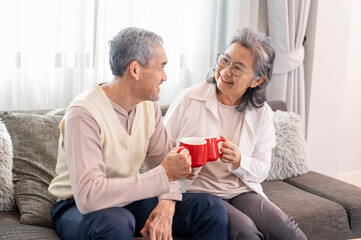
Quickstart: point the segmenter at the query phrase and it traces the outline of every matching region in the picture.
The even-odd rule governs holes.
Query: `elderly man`
[[[119,32],[110,42],[110,65],[114,78],[108,82],[94,85],[76,97],[69,106],[60,125],[59,153],[56,169],[57,175],[50,184],[49,191],[59,199],[52,210],[52,219],[57,232],[62,239],[131,239],[135,236],[141,236],[145,239],[172,239],[172,235],[192,239],[227,239],[228,224],[226,211],[220,198],[202,193],[181,193],[177,180],[192,175],[190,154],[186,149],[178,153],[178,148],[171,149],[171,145],[161,118],[161,112],[155,101],[159,99],[160,86],[167,78],[164,70],[167,60],[161,37],[149,31],[136,28],[128,28]],[[144,161],[150,170],[142,174],[137,174]]]

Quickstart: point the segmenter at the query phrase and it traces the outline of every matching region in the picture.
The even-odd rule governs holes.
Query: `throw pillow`
[[[273,116],[273,120],[275,129],[276,141],[276,146],[273,148],[272,153],[271,166],[269,174],[266,180],[282,180],[306,173],[309,169],[307,161],[306,142],[303,135],[300,116],[293,112],[275,111]]]
[[[6,127],[4,123],[0,119],[0,211],[10,211],[15,209],[15,203],[14,190],[12,170],[13,168],[13,152],[11,139]]]
[[[14,169],[15,199],[21,215],[20,222],[24,224],[31,224],[52,227],[51,215],[51,211],[54,205],[56,198],[47,191],[50,182],[55,175],[55,169],[57,157],[57,153],[59,133],[58,125],[63,116],[55,115],[44,115],[20,113],[5,113],[3,119],[12,138],[14,153]]]

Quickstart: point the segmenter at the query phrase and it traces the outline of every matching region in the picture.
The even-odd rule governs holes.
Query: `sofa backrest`
[[[59,109],[41,109],[23,110],[8,110],[0,111],[0,118],[7,112],[22,113],[31,114],[48,115],[64,115],[66,109],[65,108],[61,108]]]
[[[278,110],[283,111],[287,111],[287,106],[285,102],[280,100],[273,100],[275,101],[271,101],[267,102],[273,111],[277,111]]]
[[[0,111],[0,118],[2,117],[5,112],[15,112],[24,113],[35,114],[46,115],[44,114],[51,115],[62,115],[64,114],[66,109],[65,108],[61,108],[59,109],[44,109],[24,110],[14,110],[4,111]],[[279,110],[283,111],[287,111],[287,106],[285,102],[280,100],[277,100],[273,101],[269,101],[267,102],[273,111]],[[163,117],[168,109],[169,105],[160,105],[161,111],[162,111],[162,115]]]

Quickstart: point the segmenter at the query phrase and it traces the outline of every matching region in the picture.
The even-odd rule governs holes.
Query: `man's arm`
[[[169,192],[169,186],[167,174],[163,167],[159,166],[146,173],[123,179],[119,178],[110,179],[106,178],[106,168],[102,158],[102,146],[100,130],[99,126],[93,117],[85,108],[79,107],[74,107],[70,109],[65,121],[64,144],[64,149],[67,157],[67,161],[72,189],[75,200],[79,209],[82,213],[86,213],[114,206],[124,206],[134,201],[152,197]]]
[[[176,201],[183,200],[178,181],[171,181],[173,177],[175,180],[181,177],[175,176],[177,172],[168,171],[167,175],[170,181],[170,192],[158,196],[159,201],[157,205],[151,213],[140,233],[144,239],[172,239],[172,225]],[[175,154],[178,149],[176,148],[169,153],[167,152],[172,148],[165,128],[161,118],[161,111],[155,102],[156,124],[155,131],[150,140],[146,161],[148,169],[152,169],[160,164],[166,169],[176,168],[180,161],[163,161],[164,156]],[[190,159],[188,150],[183,150],[181,154],[184,154],[188,159],[190,164]],[[183,168],[189,168],[187,173],[190,173],[190,165],[188,166],[184,165]]]
[[[155,130],[150,140],[146,160],[147,168],[152,169],[155,167],[160,165],[165,157],[172,148],[168,135],[162,120],[162,114],[160,109],[158,105],[154,102],[155,112]],[[168,193],[162,194],[158,196],[159,200],[162,199],[169,199],[178,201],[182,201],[182,196],[179,183],[178,181],[170,181],[170,190]]]

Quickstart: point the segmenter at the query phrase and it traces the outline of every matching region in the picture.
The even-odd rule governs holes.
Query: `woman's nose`
[[[224,74],[225,74],[230,77],[232,76],[232,65],[231,64],[227,66],[223,69]]]

